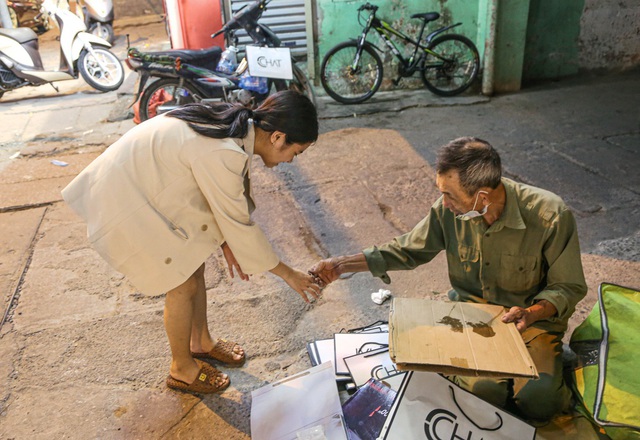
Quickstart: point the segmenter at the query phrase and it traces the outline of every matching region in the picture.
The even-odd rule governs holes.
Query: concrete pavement
[[[254,276],[248,284],[228,277],[220,255],[212,255],[207,265],[208,309],[211,334],[239,341],[248,352],[249,362],[240,369],[225,369],[233,384],[223,395],[200,397],[168,391],[164,385],[170,357],[162,323],[163,297],[145,297],[103,262],[86,242],[84,225],[61,201],[59,191],[100,152],[134,124],[123,116],[133,83],[130,76],[121,90],[105,94],[88,93],[85,89],[16,98],[7,93],[1,102],[3,167],[0,173],[0,225],[3,231],[0,261],[1,310],[8,313],[0,334],[0,438],[144,439],[155,438],[249,439],[250,392],[256,388],[310,367],[305,343],[388,317],[388,304],[374,305],[368,295],[384,285],[363,273],[332,284],[318,303],[307,306],[279,280],[268,274]],[[493,142],[502,154],[507,176],[556,191],[569,203],[578,218],[589,293],[572,320],[572,328],[582,321],[594,303],[598,284],[604,281],[640,288],[640,158],[639,80],[637,72],[603,77],[587,77],[531,87],[517,94],[492,98],[470,95],[445,101],[422,90],[378,95],[365,106],[340,106],[322,97],[319,104],[323,134],[317,144],[293,162],[270,172],[256,162],[254,181],[258,209],[255,215],[284,261],[305,269],[322,257],[356,252],[366,246],[387,240],[415,225],[438,195],[432,167],[437,146],[459,135],[475,135]],[[390,289],[395,296],[443,298],[449,286],[442,257],[419,270],[393,274]],[[565,416],[540,429],[538,439],[597,439],[584,419]],[[126,28],[150,48],[163,45],[161,22]],[[8,160],[17,150],[23,154]]]

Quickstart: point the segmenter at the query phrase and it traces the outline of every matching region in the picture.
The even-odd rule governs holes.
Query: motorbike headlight
[[[142,64],[140,61],[135,60],[131,58],[126,58],[124,61],[130,69],[134,71],[138,69]]]

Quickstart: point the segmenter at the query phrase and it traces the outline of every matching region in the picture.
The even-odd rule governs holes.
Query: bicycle
[[[415,41],[376,16],[378,6],[367,3],[358,8],[358,22],[363,28],[360,38],[340,43],[329,50],[322,61],[320,75],[322,86],[329,96],[341,103],[348,104],[361,103],[372,97],[379,90],[383,77],[383,62],[376,51],[384,52],[366,39],[369,32],[373,28],[399,61],[398,76],[393,82],[396,86],[402,78],[412,76],[416,71],[420,71],[423,83],[432,92],[441,96],[452,96],[462,93],[473,83],[479,73],[479,56],[477,48],[471,40],[459,34],[438,35],[463,23],[457,23],[437,29],[426,36],[423,45],[421,42],[427,23],[437,20],[441,14],[434,12],[413,14],[410,18],[423,20],[418,37]],[[403,41],[406,46],[414,45],[411,57],[405,58],[391,38],[396,37]],[[361,14],[364,10],[371,11],[366,23],[362,25]]]

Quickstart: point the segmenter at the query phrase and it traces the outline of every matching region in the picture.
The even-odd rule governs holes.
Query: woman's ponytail
[[[249,126],[248,122],[253,116],[252,110],[239,104],[221,103],[190,103],[176,109],[168,113],[167,116],[183,120],[195,131],[201,135],[217,139],[230,138],[243,138],[247,135]]]
[[[253,119],[256,127],[268,132],[280,131],[284,133],[288,143],[307,143],[316,142],[318,135],[318,124],[316,108],[310,99],[300,93],[290,90],[284,90],[269,96],[254,111],[239,104],[221,103],[191,103],[169,112],[167,116],[176,118],[186,121],[193,130],[202,135],[218,139],[225,138],[243,138],[247,135],[249,127],[248,119]]]

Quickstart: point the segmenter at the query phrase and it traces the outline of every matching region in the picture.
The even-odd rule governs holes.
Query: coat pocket
[[[172,233],[181,238],[185,240],[189,240],[189,236],[185,230],[174,222],[153,206],[149,205],[150,208],[153,209],[158,216],[167,226]]]
[[[502,254],[501,259],[499,281],[501,287],[514,293],[528,291],[538,283],[539,264],[537,256],[517,255]]]

